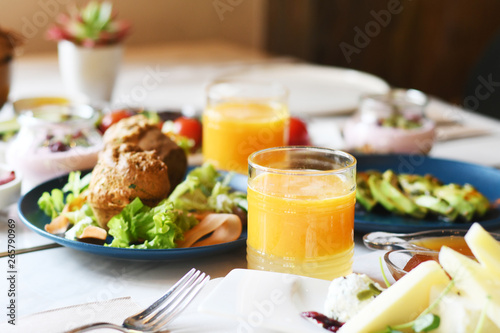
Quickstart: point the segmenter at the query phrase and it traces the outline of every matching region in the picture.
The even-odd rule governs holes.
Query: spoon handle
[[[414,245],[408,242],[409,236],[408,234],[395,233],[383,232],[374,232],[367,234],[363,237],[363,241],[366,247],[371,249],[386,250],[405,249],[414,248]]]

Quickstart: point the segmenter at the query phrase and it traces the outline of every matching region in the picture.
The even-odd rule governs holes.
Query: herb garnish
[[[377,288],[373,283],[369,283],[368,288],[368,289],[360,291],[357,295],[358,300],[363,301],[368,299],[372,297],[373,296],[378,296],[382,291]]]

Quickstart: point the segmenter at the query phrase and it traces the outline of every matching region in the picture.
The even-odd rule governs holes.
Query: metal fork
[[[159,299],[142,312],[126,318],[121,326],[109,323],[101,322],[85,325],[66,332],[71,333],[84,332],[97,329],[106,328],[114,329],[125,333],[129,333],[134,331],[145,332],[157,332],[182,311],[187,306],[206,283],[210,280],[210,276],[200,271],[193,268],[174,285]]]

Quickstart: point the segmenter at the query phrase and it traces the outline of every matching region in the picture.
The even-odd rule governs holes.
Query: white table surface
[[[246,268],[245,248],[225,254],[186,262],[165,263],[159,262],[134,262],[112,259],[89,254],[66,248],[55,248],[36,252],[17,255],[16,260],[18,274],[17,289],[17,318],[34,313],[64,306],[108,299],[130,295],[138,304],[145,305],[163,293],[175,281],[192,267],[204,270],[214,278],[224,277],[232,268]],[[204,45],[213,50],[212,56],[201,57],[194,47],[187,52],[198,56],[186,57],[180,51],[169,58],[164,47],[131,51],[126,58],[117,88],[118,94],[130,91],[147,69],[156,66],[171,66],[169,83],[179,89],[194,85],[199,86],[214,76],[236,68],[270,60],[261,54],[247,53],[237,48]],[[432,149],[430,156],[458,160],[492,166],[500,166],[500,122],[469,112],[453,109],[453,116],[458,117],[466,124],[490,129],[490,135],[439,142]],[[30,96],[61,95],[63,87],[59,79],[56,56],[51,55],[17,60],[14,69],[11,95],[12,99]],[[342,148],[340,130],[347,116],[323,117],[319,118],[307,116],[314,144],[338,148]],[[16,219],[16,246],[18,250],[49,243],[45,238],[37,235],[22,224],[16,216],[16,205],[2,209],[0,213],[0,252],[6,251],[7,229],[6,219],[10,217]],[[168,108],[168,99],[162,99],[160,92],[156,91],[140,103]],[[356,235],[355,264],[371,252],[362,246],[361,235]],[[1,288],[0,305],[4,310],[7,303],[7,281],[2,277],[0,284]],[[7,271],[7,258],[1,258],[0,265],[2,270]],[[3,316],[0,322],[7,320]]]

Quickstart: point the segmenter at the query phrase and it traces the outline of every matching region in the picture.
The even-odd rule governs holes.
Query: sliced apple
[[[443,288],[451,281],[438,263],[435,261],[427,261],[422,263],[415,268],[382,293],[344,325],[341,330],[342,333],[370,333],[385,329],[388,326],[392,326],[409,322],[413,320],[425,310],[430,305],[431,290],[434,286]]]
[[[480,321],[481,315],[484,307],[479,306],[469,301],[469,298],[455,292],[450,291],[441,298],[432,312],[440,317],[440,323],[439,327],[431,331],[433,333],[460,333],[475,332],[475,330],[480,324],[481,328],[480,332],[489,333],[500,333],[500,329],[486,316],[481,324]]]
[[[487,315],[491,321],[500,328],[500,280],[498,276],[482,265],[466,256],[445,246],[440,249],[439,260],[442,266],[446,271],[455,281],[455,287],[459,290],[461,294],[468,298],[470,302],[476,303],[480,308],[487,307]]]
[[[479,262],[489,270],[500,278],[500,243],[495,239],[478,223],[474,223],[470,228],[464,238],[465,238],[467,244]]]

